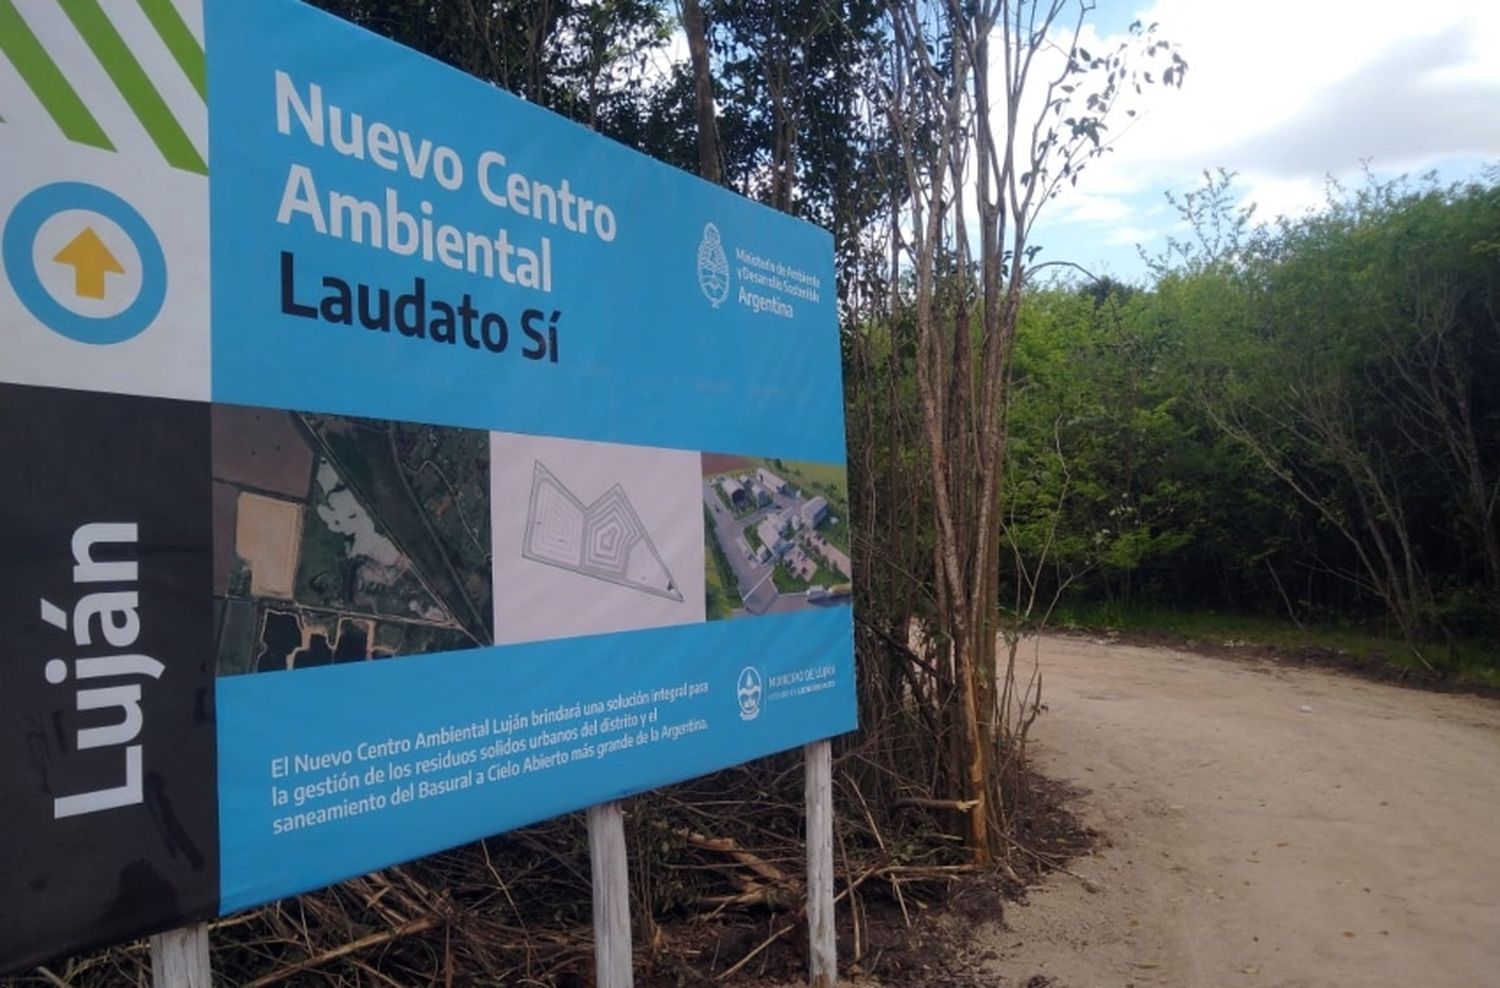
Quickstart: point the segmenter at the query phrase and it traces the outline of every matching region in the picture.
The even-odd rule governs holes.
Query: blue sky
[[[1142,116],[1116,136],[1115,152],[1086,169],[1077,186],[1048,204],[1032,236],[1046,259],[1074,261],[1097,273],[1139,282],[1147,274],[1135,244],[1156,254],[1169,235],[1184,233],[1164,194],[1198,188],[1204,170],[1224,167],[1236,172],[1242,201],[1256,203],[1258,218],[1299,214],[1322,203],[1328,176],[1347,184],[1360,183],[1363,160],[1379,178],[1435,169],[1444,180],[1466,179],[1500,157],[1500,3],[1493,0],[1425,0],[1419,5],[1373,0],[1265,0],[1253,5],[1217,0],[1158,0],[1149,4],[1102,0],[1086,39],[1103,48],[1134,19],[1159,22],[1161,33],[1175,41],[1191,67],[1182,90],[1157,88],[1136,105]]]

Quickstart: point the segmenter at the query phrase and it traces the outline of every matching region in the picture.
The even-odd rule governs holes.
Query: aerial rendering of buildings
[[[847,490],[843,466],[780,461],[767,462],[722,454],[705,454],[703,492],[705,520],[708,614],[710,618],[764,614],[836,605],[849,601],[852,569],[847,549]]]

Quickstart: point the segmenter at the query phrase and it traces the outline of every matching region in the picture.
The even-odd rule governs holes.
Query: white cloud
[[[1412,39],[1398,47],[1383,50],[1352,73],[1322,89],[1308,104],[1264,133],[1246,137],[1219,149],[1228,159],[1247,162],[1278,175],[1297,176],[1318,170],[1342,172],[1366,158],[1394,168],[1417,167],[1446,157],[1500,154],[1500,78],[1485,79],[1475,72],[1476,64],[1464,61],[1470,53],[1466,25],[1455,22],[1438,33]]]
[[[1127,139],[1132,161],[1234,166],[1240,162],[1214,160],[1214,155],[1231,151],[1253,159],[1256,147],[1275,148],[1288,123],[1316,119],[1332,107],[1392,100],[1438,108],[1446,101],[1500,87],[1500,62],[1492,54],[1500,44],[1500,6],[1481,0],[1432,0],[1423,3],[1421,19],[1414,22],[1410,5],[1370,0],[1265,0],[1249,8],[1193,0],[1160,0],[1138,16],[1161,24],[1162,33],[1176,40],[1192,68],[1180,93],[1158,94],[1142,123]],[[1322,169],[1349,167],[1374,149],[1356,143],[1331,151]],[[1500,130],[1495,113],[1471,121],[1491,150],[1500,152]],[[1384,131],[1399,142],[1407,117],[1389,120]],[[1476,135],[1461,135],[1456,121],[1447,136],[1471,144]],[[1250,11],[1250,16],[1227,16],[1231,10]]]
[[[1075,189],[1065,189],[1043,218],[1052,245],[1073,253],[1131,236],[1153,224],[1162,231],[1172,214],[1149,208],[1163,203],[1163,192],[1197,188],[1204,170],[1222,166],[1241,174],[1237,187],[1263,218],[1298,214],[1324,202],[1326,176],[1354,181],[1366,160],[1378,174],[1418,171],[1447,162],[1500,159],[1500,4],[1492,0],[1424,0],[1420,7],[1383,0],[1262,0],[1253,6],[1200,0],[1156,0],[1135,13],[1176,44],[1190,66],[1183,88],[1148,90],[1135,121],[1115,120],[1114,153],[1090,164]],[[1097,45],[1110,48],[1119,39],[1103,38]]]
[[[1104,243],[1110,246],[1124,246],[1129,247],[1139,243],[1144,244],[1153,241],[1159,237],[1160,231],[1156,229],[1130,225],[1113,227],[1105,236]]]
[[[1323,205],[1326,201],[1327,179],[1302,176],[1286,178],[1252,172],[1239,175],[1237,180],[1242,204],[1255,204],[1255,221],[1272,220],[1280,216],[1294,218]]]
[[[1113,196],[1097,195],[1086,192],[1078,192],[1059,204],[1051,219],[1057,223],[1096,222],[1111,222],[1124,220],[1134,212],[1134,207],[1123,199]]]

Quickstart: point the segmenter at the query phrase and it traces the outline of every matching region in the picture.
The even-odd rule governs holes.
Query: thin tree
[[[694,86],[694,107],[700,176],[716,185],[723,182],[708,36],[707,20],[698,0],[681,0],[680,17],[688,43]]]
[[[978,862],[991,860],[999,830],[999,788],[992,753],[997,742],[999,655],[1002,507],[1011,360],[1019,310],[1033,251],[1029,237],[1042,206],[1076,180],[1087,163],[1108,150],[1108,123],[1144,82],[1180,85],[1187,66],[1175,48],[1138,23],[1113,51],[1096,56],[1079,45],[1092,4],[1084,0],[981,0],[973,3],[890,0],[891,77],[884,93],[892,129],[900,143],[908,188],[901,224],[905,231],[917,330],[916,377],[932,480],[935,541],[936,627],[929,629],[957,685],[958,742],[952,750],[954,776],[962,779],[971,845]]]

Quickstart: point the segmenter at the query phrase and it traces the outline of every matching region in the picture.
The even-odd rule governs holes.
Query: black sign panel
[[[7,479],[0,514],[0,791],[0,970],[38,963],[59,944],[106,944],[217,913],[219,872],[212,632],[209,407],[205,404],[0,384],[0,469]]]

